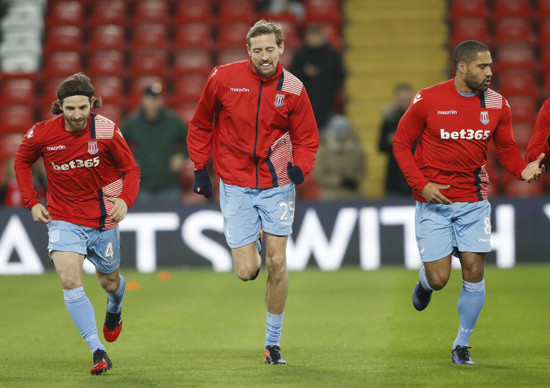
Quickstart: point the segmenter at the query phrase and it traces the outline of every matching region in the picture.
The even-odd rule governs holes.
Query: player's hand
[[[303,183],[304,179],[304,175],[300,167],[292,165],[292,162],[288,162],[287,167],[287,172],[288,176],[293,183],[297,185]]]
[[[46,224],[48,224],[52,219],[50,215],[45,206],[40,203],[34,206],[31,210],[31,214],[33,218],[34,222],[38,222]]]
[[[541,167],[541,163],[545,155],[544,153],[541,153],[537,159],[528,164],[526,168],[521,172],[521,176],[523,180],[527,181],[529,183],[538,179],[545,170],[545,166],[543,164]]]
[[[126,214],[127,214],[128,208],[126,203],[123,199],[114,197],[110,197],[106,199],[114,205],[110,212],[108,213],[108,217],[113,221],[118,223],[124,219]]]
[[[206,197],[207,198],[212,198],[212,184],[208,172],[206,168],[202,169],[198,169],[194,170],[194,178],[193,191]]]
[[[450,185],[441,185],[431,182],[429,182],[424,188],[421,193],[424,198],[427,202],[431,203],[444,204],[448,205],[452,203],[448,198],[443,195],[440,191],[446,189],[450,188]]]

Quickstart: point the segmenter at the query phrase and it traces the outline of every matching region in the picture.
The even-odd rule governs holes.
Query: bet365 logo
[[[101,161],[98,155],[96,157],[85,160],[78,159],[72,160],[70,162],[59,165],[55,164],[56,163],[50,162],[54,170],[63,171],[67,171],[71,169],[80,168],[86,168],[97,167]]]
[[[484,140],[490,138],[491,130],[484,130],[462,129],[459,131],[450,132],[445,130],[446,129],[441,128],[440,133],[441,139],[450,139],[457,140],[455,139],[476,140]]]

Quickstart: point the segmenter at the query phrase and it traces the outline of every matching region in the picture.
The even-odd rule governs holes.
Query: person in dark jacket
[[[336,113],[334,107],[336,97],[343,87],[344,73],[341,55],[328,44],[326,36],[321,25],[316,23],[311,23],[306,26],[304,34],[304,45],[296,52],[289,71],[302,81],[308,93],[314,113],[317,124],[320,130],[323,130],[331,117]]]

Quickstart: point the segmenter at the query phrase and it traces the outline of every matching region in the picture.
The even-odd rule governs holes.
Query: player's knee
[[[69,290],[77,288],[81,286],[82,285],[80,279],[75,277],[66,277],[61,280],[62,285],[63,289]]]
[[[436,274],[431,276],[430,276],[428,280],[430,286],[435,290],[440,290],[445,287],[448,281],[448,277],[443,276]]]
[[[276,276],[279,274],[283,275],[286,271],[286,257],[283,253],[279,255],[275,255],[266,259],[266,267],[271,277],[272,276]]]
[[[260,271],[260,267],[252,266],[248,267],[243,268],[243,267],[235,269],[237,275],[241,280],[245,281],[252,280],[256,279]]]

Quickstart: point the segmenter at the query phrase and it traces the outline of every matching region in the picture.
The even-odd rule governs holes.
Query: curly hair
[[[95,91],[89,77],[82,73],[77,73],[65,79],[58,87],[56,92],[58,99],[52,103],[51,112],[56,115],[62,113],[62,105],[65,98],[76,95],[82,95],[87,96],[92,104],[92,108],[98,108],[102,106],[102,101],[101,97],[97,97],[92,101]]]

